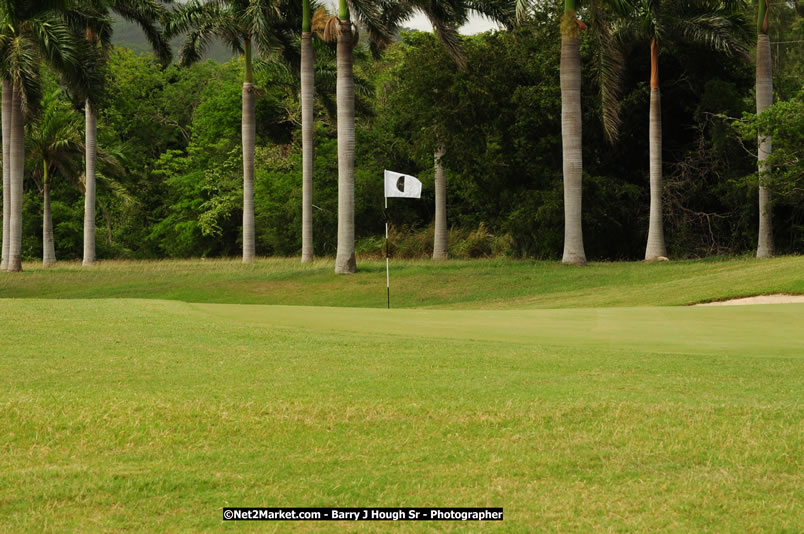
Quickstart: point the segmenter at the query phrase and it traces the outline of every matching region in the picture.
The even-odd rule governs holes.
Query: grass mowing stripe
[[[804,436],[802,399],[804,358],[795,335],[800,305],[735,309],[642,309],[485,312],[397,310],[385,315],[371,310],[192,305],[176,302],[124,300],[4,300],[0,302],[0,487],[0,530],[163,531],[207,531],[236,526],[220,524],[220,508],[225,505],[304,506],[502,505],[506,508],[506,522],[484,528],[508,532],[548,530],[793,531],[802,523]],[[336,525],[348,531],[387,531],[389,524]],[[334,525],[282,524],[282,530],[327,531]],[[575,328],[603,310],[603,321],[588,329]],[[432,522],[423,528],[450,531],[466,526]],[[610,328],[619,328],[616,338],[631,332],[620,344],[607,341]],[[423,525],[399,524],[394,529],[419,532]],[[767,334],[763,343],[747,342],[760,331]]]

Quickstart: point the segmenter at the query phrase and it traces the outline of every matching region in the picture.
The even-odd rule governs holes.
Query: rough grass
[[[465,530],[467,525],[449,523],[345,523],[221,524],[222,506],[503,506],[507,517],[502,524],[471,525],[469,529],[508,532],[560,531],[795,532],[804,524],[804,336],[804,305],[709,308],[670,307],[504,311],[398,310],[198,304],[171,301],[103,299],[47,300],[0,300],[0,530],[10,532],[45,531],[218,531],[223,528],[278,531],[400,531]]]
[[[793,256],[760,261],[752,258],[716,259],[647,264],[641,263],[593,263],[585,268],[566,266],[556,262],[497,259],[443,262],[393,260],[391,266],[391,293],[393,307],[428,307],[490,309],[666,305],[677,305],[778,292],[804,294],[804,257]],[[359,261],[359,273],[349,276],[335,276],[331,259],[325,259],[303,266],[295,259],[262,259],[253,265],[242,265],[239,260],[179,260],[139,262],[104,261],[89,270],[76,263],[61,263],[47,270],[34,263],[24,265],[25,272],[17,275],[0,274],[0,298],[149,298],[201,302],[366,307],[385,307],[385,262],[374,260]]]

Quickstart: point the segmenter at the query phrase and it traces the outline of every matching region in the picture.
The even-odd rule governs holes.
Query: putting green
[[[500,343],[562,345],[570,347],[624,347],[659,353],[671,352],[697,354],[709,352],[774,356],[804,354],[804,335],[796,335],[804,330],[804,304],[762,305],[729,308],[657,307],[498,311],[394,310],[382,310],[281,306],[262,306],[185,304],[187,311],[206,317],[263,327],[297,328],[312,331],[475,341],[491,341]]]

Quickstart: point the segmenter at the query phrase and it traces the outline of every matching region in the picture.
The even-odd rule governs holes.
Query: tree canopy
[[[460,38],[466,66],[460,69],[435,35],[405,31],[377,57],[365,41],[355,49],[356,102],[355,223],[358,253],[380,253],[384,225],[382,172],[385,168],[416,175],[424,182],[423,202],[392,203],[390,212],[399,254],[426,256],[432,244],[433,152],[436,118],[442,130],[449,185],[449,219],[457,255],[507,254],[526,257],[560,258],[562,242],[562,209],[559,56],[561,6],[537,4],[516,29]],[[139,258],[238,255],[241,246],[242,152],[240,130],[242,60],[162,66],[155,56],[118,47],[109,50],[104,93],[98,104],[98,145],[118,149],[126,171],[113,182],[99,182],[98,256]],[[669,253],[676,257],[747,253],[756,245],[756,128],[772,129],[775,235],[779,253],[804,251],[801,160],[804,71],[803,47],[787,44],[804,38],[804,28],[792,5],[774,6],[771,40],[775,70],[775,104],[757,120],[753,115],[753,62],[743,54],[727,58],[690,43],[679,43],[662,62],[666,241]],[[638,48],[624,50],[618,142],[610,142],[604,133],[600,76],[600,33],[581,34],[584,185],[584,241],[589,259],[635,259],[643,255],[647,224],[647,125],[650,55]],[[301,146],[298,78],[291,67],[255,61],[254,84],[257,89],[255,175],[256,254],[297,255],[301,248]],[[316,42],[315,180],[313,217],[316,255],[333,255],[336,247],[337,211],[337,147],[334,114],[334,45]],[[82,193],[68,180],[53,180],[52,193],[57,257],[80,258]],[[23,257],[41,256],[41,204],[32,154],[26,167]],[[48,73],[44,94],[58,89],[58,79]],[[581,7],[580,16],[591,23],[593,15]],[[66,106],[69,94],[59,93]]]

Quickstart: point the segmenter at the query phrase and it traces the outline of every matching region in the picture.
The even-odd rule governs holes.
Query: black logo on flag
[[[399,191],[403,193],[405,192],[405,176],[400,176],[397,182],[396,186],[398,190]]]

